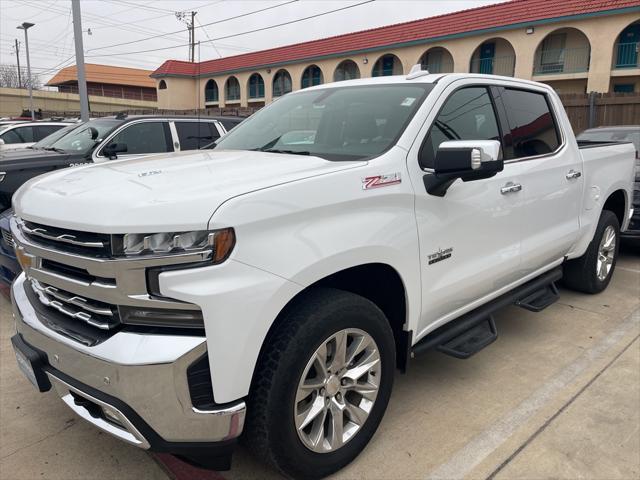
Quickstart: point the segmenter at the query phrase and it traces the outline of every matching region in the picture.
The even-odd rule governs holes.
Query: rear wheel
[[[307,292],[289,309],[276,331],[271,335],[257,367],[249,403],[245,441],[252,450],[287,475],[296,478],[320,478],[335,472],[349,463],[363,450],[375,432],[386,409],[392,387],[395,365],[395,348],[393,333],[385,316],[375,304],[360,296],[339,290],[324,288]]]
[[[588,293],[598,293],[602,291],[608,286],[614,271],[618,255],[620,232],[619,222],[615,214],[605,209],[601,215],[595,234],[584,255],[577,259],[567,262],[564,267],[564,276],[563,281],[569,288]]]

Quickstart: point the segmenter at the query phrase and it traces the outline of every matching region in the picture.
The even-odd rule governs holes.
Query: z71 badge
[[[362,179],[362,189],[366,190],[369,189],[377,188],[394,185],[401,183],[401,176],[399,171],[394,173],[366,177]]]
[[[445,248],[444,250],[440,249],[436,252],[432,254],[428,255],[428,264],[431,265],[438,262],[445,260],[451,257],[452,255],[453,248]]]

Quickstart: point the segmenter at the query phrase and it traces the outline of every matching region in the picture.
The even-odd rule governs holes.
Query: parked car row
[[[70,122],[50,121],[39,121],[37,122],[17,122],[0,126],[0,151],[4,151],[28,147],[70,124]]]
[[[155,153],[165,153],[206,148],[210,148],[217,139],[243,120],[239,117],[188,117],[132,116],[122,115],[95,119],[88,122],[70,126],[65,130],[58,132],[52,143],[46,137],[41,144],[34,144],[32,148],[0,152],[0,211],[10,207],[12,194],[24,183],[35,176],[58,169],[122,158],[134,158]],[[15,128],[22,127],[18,123]]]
[[[12,341],[19,367],[40,393],[54,389],[70,409],[99,429],[140,448],[176,454],[196,464],[215,469],[229,469],[235,442],[243,434],[250,451],[290,478],[313,479],[332,474],[356,458],[377,431],[390,399],[396,369],[406,371],[412,357],[433,350],[459,358],[468,358],[498,338],[493,313],[512,304],[538,313],[559,299],[556,281],[582,293],[599,293],[608,286],[616,266],[620,236],[631,222],[636,149],[631,142],[606,139],[578,143],[558,95],[549,85],[494,75],[430,74],[416,65],[409,75],[368,78],[315,86],[284,95],[229,132],[219,121],[161,117],[97,119],[74,129],[31,157],[3,157],[6,173],[0,189],[7,207],[14,191],[7,248],[13,241],[23,272],[11,285],[16,331]],[[79,169],[61,169],[78,163],[96,163]],[[216,146],[212,151],[178,151]]]

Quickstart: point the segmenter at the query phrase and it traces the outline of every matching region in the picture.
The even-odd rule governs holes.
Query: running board
[[[497,339],[497,332],[492,314],[505,307],[515,304],[535,311],[539,311],[557,300],[558,291],[554,283],[562,278],[562,267],[557,267],[477,308],[456,319],[451,321],[431,332],[416,344],[411,351],[411,358],[434,349],[458,358],[467,358],[490,344]]]
[[[524,298],[516,302],[516,305],[533,312],[539,312],[556,302],[559,298],[559,293],[554,281],[539,290]]]

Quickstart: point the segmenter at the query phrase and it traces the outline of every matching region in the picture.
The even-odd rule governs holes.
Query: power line
[[[373,2],[374,0],[367,0],[362,2],[321,13],[282,23],[252,30],[228,35],[211,39],[206,41],[202,41],[201,43],[211,43],[215,41],[226,39],[267,30],[296,23],[318,17],[352,8]],[[125,54],[129,55],[141,53],[146,53],[150,52],[167,50],[186,46],[190,44],[183,44],[174,46],[128,52],[119,52],[107,54],[86,55],[89,57],[104,57],[117,56]]]
[[[233,20],[276,8],[299,1],[300,0],[288,0],[288,1],[275,5],[235,16],[203,24],[195,28],[200,28]],[[87,53],[98,50],[137,43],[161,37],[183,33],[183,30],[179,30],[174,32],[164,33],[147,37],[146,38],[99,47],[88,49]]]

